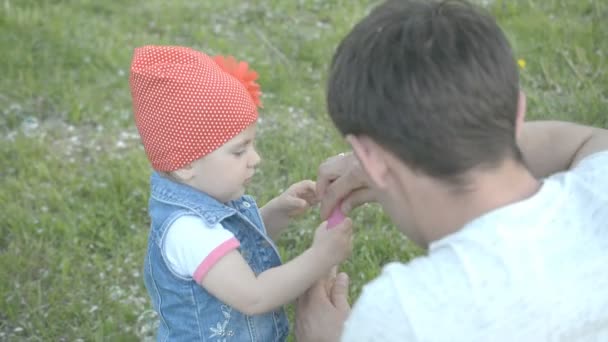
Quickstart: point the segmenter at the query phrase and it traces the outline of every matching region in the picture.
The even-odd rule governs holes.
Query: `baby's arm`
[[[202,279],[201,284],[205,289],[222,301],[247,315],[262,314],[273,310],[291,302],[303,293],[317,280],[329,272],[331,268],[346,259],[350,253],[352,246],[352,222],[348,219],[341,224],[328,231],[324,223],[316,230],[314,244],[303,253],[285,264],[268,270],[256,276],[239,252],[234,250],[225,255],[214,265]]]

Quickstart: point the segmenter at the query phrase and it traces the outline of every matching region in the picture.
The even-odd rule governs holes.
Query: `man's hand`
[[[332,273],[327,279],[320,280],[298,299],[296,310],[295,334],[297,342],[336,342],[340,340],[344,324],[350,312],[350,307],[348,303],[347,297],[349,281],[348,277],[345,273],[341,273],[335,276],[335,267]]]
[[[334,209],[336,205],[342,201],[342,212],[346,214],[356,207],[362,204],[375,201],[373,194],[369,186],[369,182],[357,159],[352,153],[348,153],[332,157],[328,159],[320,165],[317,178],[316,192],[321,200],[320,215],[322,220],[326,220]]]

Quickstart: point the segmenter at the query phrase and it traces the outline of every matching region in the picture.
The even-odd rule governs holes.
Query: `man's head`
[[[516,143],[516,130],[523,117],[524,99],[519,97],[518,71],[516,62],[507,39],[492,17],[481,10],[461,1],[407,0],[392,0],[381,5],[354,27],[337,49],[330,70],[328,86],[328,110],[337,128],[346,136],[373,182],[380,187],[384,186],[382,176],[391,173],[391,160],[403,164],[412,175],[422,174],[457,191],[466,188],[471,171],[498,167],[505,159],[521,163],[523,159]]]

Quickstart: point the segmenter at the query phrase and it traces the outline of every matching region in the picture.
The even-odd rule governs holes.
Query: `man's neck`
[[[427,241],[431,243],[457,231],[473,220],[491,211],[526,199],[537,193],[541,186],[541,182],[532,175],[526,167],[514,161],[510,160],[504,162],[500,167],[490,170],[482,170],[472,171],[470,175],[472,180],[466,191],[456,193],[452,190],[441,189],[438,200],[442,205],[442,215],[435,215],[431,227],[427,232]]]

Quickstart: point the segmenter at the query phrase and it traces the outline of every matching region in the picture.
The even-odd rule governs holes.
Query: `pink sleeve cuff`
[[[231,251],[239,247],[240,245],[239,241],[234,237],[224,242],[213,250],[198,266],[194,273],[193,278],[199,285],[204,277],[208,272],[220,259]]]

